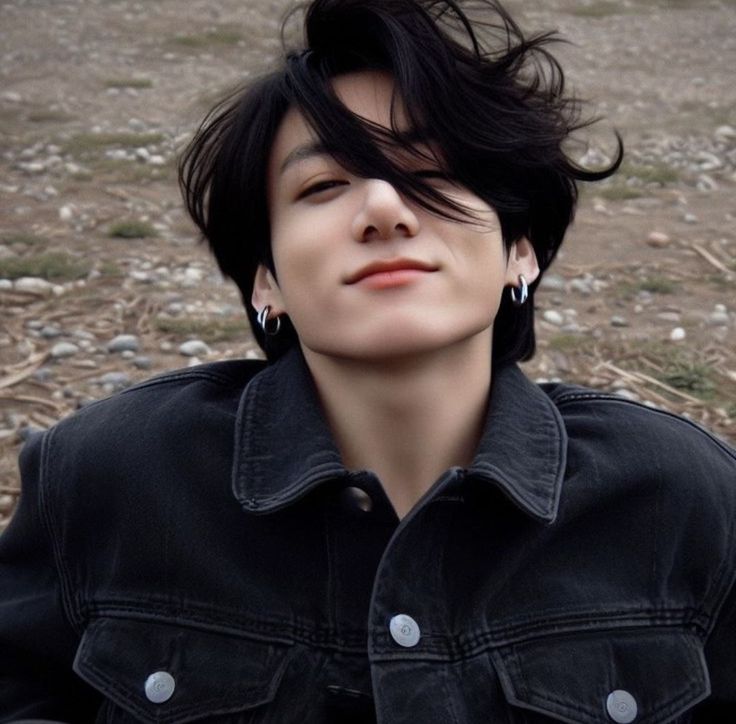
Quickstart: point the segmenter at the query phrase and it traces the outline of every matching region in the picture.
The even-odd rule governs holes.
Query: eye
[[[340,179],[325,179],[309,185],[301,191],[297,197],[297,200],[299,200],[348,184],[348,182]]]

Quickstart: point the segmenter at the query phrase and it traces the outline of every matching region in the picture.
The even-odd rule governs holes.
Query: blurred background
[[[154,3],[125,0],[6,0],[0,3],[0,498],[0,529],[10,519],[18,494],[16,455],[30,430],[44,428],[83,405],[166,369],[236,356],[257,356],[236,290],[219,275],[184,214],[176,183],[176,157],[208,110],[228,90],[269,66],[280,52],[279,22],[291,3],[272,0],[161,0]],[[557,29],[570,43],[557,47],[572,91],[590,102],[587,110],[603,119],[568,149],[573,157],[592,167],[605,163],[615,149],[614,129],[624,137],[627,160],[612,180],[583,188],[577,221],[536,299],[540,349],[525,369],[534,379],[572,381],[613,391],[625,397],[684,413],[736,443],[736,107],[736,0],[538,0],[507,3],[526,31]]]

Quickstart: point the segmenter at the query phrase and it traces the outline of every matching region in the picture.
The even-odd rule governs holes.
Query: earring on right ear
[[[269,336],[274,336],[279,333],[281,326],[281,321],[280,316],[276,316],[273,320],[269,320],[269,315],[271,311],[271,305],[266,305],[257,313],[257,321],[263,332]],[[273,322],[269,328],[269,321]]]
[[[518,287],[510,287],[510,297],[513,304],[518,307],[523,305],[528,300],[528,285],[523,275],[518,275]]]

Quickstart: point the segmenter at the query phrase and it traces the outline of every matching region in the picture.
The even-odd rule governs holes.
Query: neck
[[[481,333],[458,345],[417,357],[376,361],[370,360],[336,359],[305,349],[304,354],[313,377],[344,464],[350,469],[369,469],[377,474],[399,517],[403,517],[444,471],[453,466],[467,467],[471,461],[481,435],[487,407],[491,378],[491,348],[490,333]]]

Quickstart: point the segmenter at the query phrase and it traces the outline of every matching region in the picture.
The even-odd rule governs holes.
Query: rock
[[[132,382],[130,378],[126,373],[120,372],[110,372],[103,375],[99,378],[99,384],[106,388],[107,391],[116,391],[130,386]]]
[[[58,212],[60,220],[65,221],[69,221],[73,218],[74,214],[74,210],[73,206],[69,204],[65,204],[59,208],[59,212]]]
[[[118,353],[126,351],[137,352],[139,349],[139,339],[134,335],[126,334],[122,334],[113,338],[106,346],[108,352],[113,353]]]
[[[564,291],[566,286],[566,282],[564,278],[559,275],[553,274],[544,275],[539,285],[543,289],[558,291]]]
[[[657,231],[652,231],[648,236],[646,240],[647,245],[656,248],[662,248],[668,246],[671,242],[671,238],[665,233]]]
[[[686,337],[686,332],[684,328],[680,327],[675,327],[670,333],[670,341],[683,341]]]
[[[144,147],[140,147],[135,150],[135,154],[136,158],[144,162],[149,160],[151,155],[149,151]]]
[[[7,279],[0,279],[0,291],[8,291],[12,289],[13,289],[13,284],[11,280]]]
[[[53,292],[53,285],[44,279],[36,277],[22,277],[15,280],[13,287],[15,291],[25,293],[41,296],[50,296]]]
[[[543,314],[543,319],[549,323],[556,326],[560,326],[564,323],[564,319],[563,315],[559,312],[555,310],[546,310]]]
[[[656,315],[658,319],[664,321],[673,323],[677,323],[681,321],[681,315],[676,312],[661,312]]]
[[[634,401],[636,402],[640,400],[639,396],[634,392],[624,387],[614,390],[614,393],[618,396],[630,401]]]
[[[73,356],[79,352],[79,347],[73,343],[67,342],[59,342],[53,346],[50,353],[53,358],[58,359]]]
[[[623,317],[618,315],[611,316],[610,322],[611,326],[619,328],[629,327],[629,323],[627,319]]]
[[[688,224],[697,224],[699,220],[697,216],[694,214],[690,213],[686,213],[683,217],[683,221]]]
[[[157,154],[152,154],[148,159],[148,164],[155,166],[161,166],[165,165],[166,161],[165,157],[161,155]]]
[[[48,325],[43,327],[40,331],[40,336],[49,339],[56,338],[62,334],[62,329],[55,325]]]
[[[729,125],[722,125],[717,128],[714,134],[717,140],[723,141],[736,140],[736,128]]]
[[[708,324],[712,326],[726,326],[730,324],[730,317],[726,307],[722,304],[718,304],[714,306],[714,311],[708,316]]]
[[[136,356],[132,362],[135,367],[142,370],[147,370],[152,369],[153,363],[150,357],[144,356]]]
[[[185,342],[179,346],[179,353],[184,356],[191,357],[207,356],[211,351],[207,344],[200,340],[190,340]]]
[[[23,100],[21,94],[15,91],[6,91],[0,94],[0,99],[8,102],[15,103],[19,103]]]
[[[698,176],[696,183],[696,188],[700,191],[709,192],[718,190],[719,186],[717,182],[710,175],[703,173]]]

